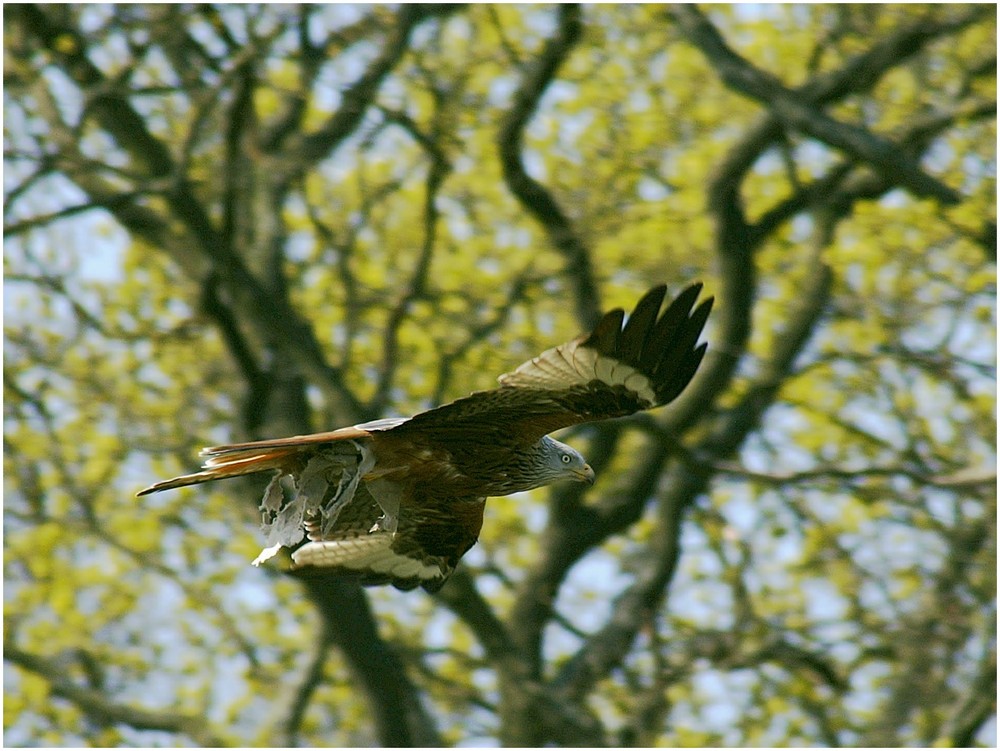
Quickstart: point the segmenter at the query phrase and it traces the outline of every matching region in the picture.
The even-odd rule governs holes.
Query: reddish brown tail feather
[[[285,468],[289,456],[296,453],[297,449],[289,448],[281,450],[256,451],[237,454],[223,462],[218,458],[208,461],[202,471],[158,482],[138,492],[137,497],[160,491],[222,479],[265,471]]]

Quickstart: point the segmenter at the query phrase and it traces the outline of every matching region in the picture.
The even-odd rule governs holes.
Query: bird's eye
[[[571,461],[571,457],[568,455],[564,454],[561,458],[562,458],[562,462],[565,464],[569,464]]]

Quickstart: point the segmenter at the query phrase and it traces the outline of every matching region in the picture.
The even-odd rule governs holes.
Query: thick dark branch
[[[954,709],[944,728],[938,741],[934,745],[942,747],[965,748],[976,746],[976,737],[980,730],[996,713],[997,678],[996,655],[995,646],[990,648],[980,661],[980,669],[976,677]],[[994,617],[991,635],[996,633],[996,622]]]
[[[421,5],[402,5],[397,14],[396,25],[390,32],[381,52],[359,79],[342,93],[340,106],[335,114],[317,130],[300,138],[289,150],[293,160],[284,179],[291,181],[336,149],[359,125],[368,107],[372,105],[382,83],[408,49],[410,35],[418,24],[430,18],[450,15],[461,6],[426,4]]]
[[[525,658],[525,653],[511,637],[511,630],[498,620],[491,606],[482,598],[469,574],[460,568],[436,596],[472,630],[483,647],[490,662],[498,672],[502,697],[500,710],[503,721],[501,732],[505,745],[537,745],[545,741],[568,745],[604,745],[599,723],[585,710],[554,699],[541,682],[536,670]],[[519,720],[537,716],[537,724],[526,725]]]
[[[313,44],[309,35],[309,22],[318,7],[313,5],[304,5],[299,8],[297,28],[300,50],[298,88],[285,94],[279,114],[272,118],[269,128],[261,139],[264,151],[275,152],[284,148],[288,139],[301,130],[303,121],[308,109],[310,92],[325,62],[335,58],[337,54],[361,40],[373,35],[384,22],[383,16],[388,14],[388,9],[376,5],[372,12],[350,25],[330,32],[326,39],[318,44]]]
[[[260,366],[253,348],[244,335],[231,305],[224,301],[220,293],[218,276],[212,273],[204,281],[202,287],[201,308],[215,323],[221,334],[230,354],[235,361],[247,386],[247,393],[242,401],[243,409],[242,425],[247,435],[255,435],[256,430],[261,424],[272,385],[272,380]]]
[[[707,487],[713,475],[707,468],[685,462],[672,467],[669,485],[661,497],[658,515],[660,529],[653,539],[632,584],[616,601],[609,622],[586,641],[560,672],[556,683],[570,700],[581,700],[597,681],[605,677],[626,655],[640,629],[663,600],[679,559],[681,525],[686,510]],[[730,455],[759,424],[760,417],[776,396],[783,378],[791,369],[795,359],[814,330],[826,305],[832,282],[831,270],[821,262],[821,250],[829,244],[838,214],[817,218],[817,232],[812,258],[813,272],[801,298],[799,309],[791,312],[785,336],[779,338],[768,362],[757,382],[742,400],[701,442],[695,453],[721,458]]]
[[[835,200],[840,201],[874,200],[896,187],[890,178],[878,173],[857,172],[858,163],[846,158],[842,163],[831,168],[824,177],[800,187],[790,196],[763,213],[752,227],[752,236],[762,241],[769,236],[782,224],[808,208]],[[919,158],[940,133],[957,122],[996,116],[996,103],[992,101],[975,105],[928,113],[912,120],[896,134],[896,142],[915,158]],[[995,246],[995,232],[986,232],[986,236],[992,235]]]
[[[989,9],[985,6],[974,7],[964,14],[940,19],[931,18],[929,14],[912,23],[901,27],[877,41],[868,49],[851,58],[838,69],[815,76],[797,89],[796,93],[813,105],[824,105],[840,100],[849,95],[871,90],[888,71],[898,66],[925,48],[928,43],[943,36],[963,29],[985,17]]]
[[[473,631],[493,666],[502,671],[512,672],[516,675],[525,673],[518,669],[510,670],[512,661],[516,661],[518,653],[506,627],[497,617],[491,606],[480,594],[467,570],[459,568],[449,579],[446,585],[437,593],[436,598],[450,609]]]
[[[256,86],[256,73],[252,61],[248,61],[237,68],[233,102],[227,113],[225,133],[224,167],[221,174],[222,187],[222,216],[220,232],[222,240],[227,244],[230,253],[236,253],[236,244],[247,237],[240,231],[245,222],[239,213],[253,213],[252,191],[247,183],[253,180],[252,169],[247,163],[253,148],[255,117],[253,99]]]
[[[116,702],[103,691],[78,685],[69,678],[64,666],[57,661],[24,651],[9,643],[4,643],[4,658],[24,669],[42,677],[49,683],[52,693],[71,702],[95,722],[124,725],[140,730],[154,730],[186,735],[199,745],[205,747],[221,747],[227,745],[222,738],[213,731],[203,716],[164,711],[151,711],[133,705]]]
[[[533,709],[539,712],[539,724],[530,727],[514,726],[508,721],[500,731],[507,741],[505,745],[523,745],[529,741],[536,745],[544,740],[566,746],[590,745],[603,745],[604,741],[599,723],[594,716],[583,708],[564,703],[553,697],[523,657],[523,651],[517,648],[507,627],[497,619],[492,607],[482,598],[468,572],[458,569],[436,596],[472,630],[483,647],[490,662],[498,672],[504,700],[500,712],[514,718],[527,716]]]
[[[677,4],[671,12],[690,41],[703,52],[730,88],[764,104],[783,125],[800,131],[843,151],[853,158],[867,162],[875,169],[920,196],[933,198],[945,204],[956,204],[962,199],[959,193],[920,169],[919,164],[892,142],[861,127],[841,122],[827,115],[798,93],[784,86],[778,79],[741,57],[727,45],[719,32],[695,6]]]
[[[89,201],[65,207],[59,210],[44,214],[34,216],[4,226],[3,231],[5,238],[10,238],[64,219],[88,212],[98,208],[102,208],[113,212],[115,207],[122,206],[132,203],[144,194],[137,192],[118,195],[101,202]]]
[[[86,111],[95,116],[112,137],[150,177],[168,176],[173,170],[173,161],[167,147],[147,129],[145,120],[134,110],[126,98],[87,57],[85,39],[77,30],[54,21],[50,10],[33,4],[24,4],[8,10],[8,18],[19,20],[25,32],[36,37],[65,72],[83,91],[88,98]]]
[[[427,153],[430,163],[425,183],[423,215],[423,241],[416,265],[409,280],[390,313],[383,337],[383,352],[378,383],[368,410],[372,414],[381,414],[387,407],[392,383],[399,360],[399,331],[410,311],[414,302],[425,296],[428,277],[436,243],[439,212],[437,205],[438,192],[451,169],[449,161],[439,145],[440,134],[435,132],[430,136],[423,134],[418,125],[403,113],[387,113],[388,117],[408,131]]]
[[[404,664],[389,644],[378,636],[378,625],[364,592],[356,584],[332,577],[303,578],[305,590],[320,612],[330,640],[338,646],[370,701],[374,724],[381,744],[385,746],[408,747],[441,747],[443,743],[432,720],[420,702],[418,693],[407,677]]]
[[[644,450],[635,475],[624,485],[609,492],[599,506],[584,505],[579,502],[580,489],[572,486],[552,489],[552,510],[548,524],[538,544],[539,557],[518,590],[517,598],[508,620],[513,628],[516,624],[518,642],[531,660],[540,661],[542,636],[552,614],[557,592],[568,572],[583,556],[612,536],[639,520],[647,500],[655,492],[669,448],[667,444],[652,441]],[[600,432],[592,445],[594,456],[611,455],[619,437],[616,432]],[[605,440],[611,444],[602,448],[599,444]]]
[[[527,173],[522,156],[524,131],[546,90],[580,38],[582,29],[579,6],[562,4],[559,8],[559,25],[556,33],[546,44],[542,52],[529,68],[514,96],[512,104],[501,121],[497,137],[498,150],[503,174],[507,186],[524,208],[542,224],[553,244],[566,259],[566,272],[574,283],[578,318],[583,328],[588,329],[598,322],[601,310],[599,297],[588,249],[569,219],[549,190]]]
[[[827,305],[833,281],[832,270],[820,260],[820,249],[827,245],[828,241],[819,241],[811,260],[812,268],[795,308],[789,312],[785,329],[782,336],[776,338],[774,349],[751,386],[737,404],[727,412],[724,418],[694,450],[695,455],[703,457],[712,462],[729,457],[742,443],[750,432],[757,428],[764,413],[773,403],[781,385],[793,367],[794,361],[814,331]],[[836,223],[833,217],[818,218],[817,234],[828,239]]]
[[[830,170],[824,178],[796,190],[793,196],[772,208],[751,226],[744,213],[740,191],[743,180],[760,156],[784,136],[783,124],[773,112],[766,113],[728,153],[713,174],[708,191],[708,204],[716,223],[716,250],[720,265],[722,288],[708,355],[699,375],[667,413],[665,424],[674,432],[682,431],[702,414],[706,405],[727,387],[748,338],[757,277],[752,255],[779,225],[801,211],[833,202],[843,204],[863,198],[877,198],[897,183],[892,177],[870,174],[854,182],[849,189],[836,196],[836,190],[857,167],[852,158]],[[867,92],[887,73],[934,40],[965,27],[982,16],[981,7],[949,20],[935,21],[924,19],[896,30],[833,71],[813,77],[794,91],[803,102],[817,108],[840,100],[849,95]],[[912,133],[901,135],[902,140],[913,148]]]
[[[283,717],[276,740],[276,746],[296,747],[300,745],[300,734],[306,711],[316,691],[321,685],[324,679],[324,666],[334,645],[329,636],[327,628],[323,626],[312,648],[312,653],[308,664],[286,710],[282,712]]]
[[[559,672],[554,682],[556,689],[569,701],[580,702],[596,683],[619,665],[631,647],[639,630],[650,621],[661,604],[680,555],[680,529],[685,509],[706,486],[709,478],[709,473],[688,468],[674,474],[675,483],[667,489],[661,503],[659,527],[633,583],[614,602],[611,616],[604,626],[589,638]]]

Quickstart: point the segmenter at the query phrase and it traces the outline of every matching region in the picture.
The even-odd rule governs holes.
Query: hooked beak
[[[589,485],[593,485],[596,477],[595,472],[589,464],[585,464],[580,470],[574,470],[574,473],[579,480]]]

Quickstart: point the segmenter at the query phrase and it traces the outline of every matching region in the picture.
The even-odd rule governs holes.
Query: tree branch
[[[493,665],[502,672],[512,659],[517,660],[517,650],[507,628],[497,617],[491,606],[481,595],[468,571],[461,567],[455,571],[446,584],[436,595],[436,599],[441,602],[453,612],[473,631]],[[523,672],[515,669],[514,673]]]
[[[287,708],[280,713],[282,717],[276,745],[292,747],[300,745],[300,734],[306,711],[312,698],[324,679],[324,666],[334,645],[325,626],[323,626],[313,647],[309,662]]]
[[[55,660],[26,652],[9,643],[4,643],[4,658],[25,670],[40,676],[47,681],[53,694],[68,700],[96,722],[125,725],[140,730],[155,730],[186,735],[201,747],[222,747],[228,745],[211,727],[201,714],[187,714],[175,712],[147,710],[137,706],[113,701],[103,691],[78,685],[69,678],[64,667]]]
[[[341,102],[335,114],[316,130],[300,137],[288,145],[289,165],[282,180],[289,182],[297,178],[304,171],[331,153],[357,128],[367,109],[373,102],[380,86],[408,49],[409,38],[416,25],[430,18],[446,16],[460,9],[460,5],[423,4],[419,5],[403,5],[397,13],[395,26],[389,34],[379,56],[371,64],[358,80],[341,94]]]
[[[413,747],[441,747],[443,743],[431,718],[421,704],[418,693],[406,676],[405,666],[389,644],[378,636],[378,625],[366,596],[357,584],[330,576],[301,577],[306,593],[319,610],[330,640],[337,644],[370,702],[372,717],[380,742],[386,746]]]
[[[649,544],[649,553],[641,558],[642,563],[635,574],[635,582],[615,601],[609,621],[580,647],[574,656],[559,673],[556,684],[570,700],[578,700],[623,659],[643,625],[660,606],[679,560],[681,524],[686,510],[707,487],[713,475],[706,467],[684,463],[671,467],[668,484],[659,501],[658,522],[660,529]],[[773,402],[784,373],[790,370],[796,357],[813,331],[829,295],[832,279],[830,269],[820,261],[822,249],[829,243],[835,222],[833,215],[819,220],[812,259],[815,270],[801,299],[800,310],[789,314],[790,325],[784,336],[779,339],[768,363],[755,385],[725,419],[721,420],[700,443],[695,455],[728,456],[758,424],[765,409]]]
[[[252,347],[241,330],[239,322],[230,305],[225,302],[220,295],[219,282],[216,273],[206,277],[202,285],[201,308],[215,323],[230,354],[235,361],[247,386],[247,392],[242,400],[243,408],[242,424],[248,435],[253,435],[262,423],[272,383],[268,375],[259,365]]]
[[[25,4],[10,9],[10,16],[21,23],[24,31],[36,37],[53,57],[62,69],[87,95],[87,110],[97,118],[115,141],[150,177],[161,177],[171,174],[173,162],[166,146],[148,130],[145,120],[132,108],[128,101],[90,60],[86,53],[87,46],[84,37],[74,28],[63,25],[54,20],[51,10],[35,4]]]
[[[399,360],[399,330],[406,319],[414,302],[425,296],[427,282],[436,242],[439,213],[437,206],[437,199],[441,186],[452,169],[446,155],[439,145],[441,135],[436,124],[430,136],[424,135],[417,124],[403,113],[386,113],[390,120],[397,123],[411,134],[429,156],[430,164],[425,182],[423,214],[423,240],[417,262],[408,282],[390,313],[383,336],[382,362],[376,389],[368,408],[369,413],[380,414],[387,408],[393,380]]]
[[[650,441],[637,464],[639,469],[627,482],[607,493],[598,505],[584,505],[579,502],[582,489],[573,486],[553,488],[550,518],[538,544],[538,558],[519,587],[508,621],[517,626],[517,641],[533,661],[540,661],[542,640],[545,628],[551,619],[557,593],[569,570],[585,555],[610,537],[638,521],[648,500],[655,493],[669,449],[668,444]],[[610,431],[598,436],[609,443],[603,450],[598,447],[596,455],[611,456],[618,441],[617,431]]]
[[[601,312],[599,294],[595,281],[589,250],[574,229],[570,220],[549,191],[526,172],[522,154],[524,130],[546,90],[578,41],[582,32],[579,6],[571,4],[559,6],[559,25],[556,33],[545,45],[542,52],[529,68],[514,95],[512,104],[501,120],[497,136],[498,151],[505,183],[524,209],[539,221],[555,247],[566,259],[565,273],[573,280],[578,319],[583,328],[588,329],[598,322]]]
[[[265,153],[279,152],[285,148],[290,137],[301,130],[304,118],[308,110],[310,90],[314,85],[324,63],[334,58],[336,54],[379,31],[387,16],[392,15],[386,6],[375,5],[370,12],[354,23],[330,32],[326,39],[319,44],[313,44],[310,39],[310,18],[319,6],[303,5],[299,10],[297,27],[301,63],[297,89],[284,94],[281,108],[261,137],[262,148]]]
[[[959,193],[921,170],[918,163],[892,142],[863,128],[838,121],[824,113],[796,92],[787,88],[777,79],[740,56],[727,45],[719,32],[694,5],[675,5],[671,13],[690,41],[700,49],[716,69],[723,81],[732,89],[764,104],[784,126],[798,130],[843,151],[852,157],[866,162],[892,180],[908,188],[918,196],[934,198],[943,204],[952,205],[962,201]]]
[[[757,275],[752,255],[779,225],[801,211],[832,203],[837,189],[857,166],[851,159],[830,170],[825,178],[796,190],[793,196],[764,213],[753,226],[744,214],[740,189],[744,178],[760,156],[783,136],[782,124],[774,113],[768,112],[731,148],[712,175],[708,190],[708,205],[716,220],[715,244],[723,286],[715,315],[715,335],[703,366],[689,388],[665,412],[663,420],[670,432],[681,432],[698,418],[719,392],[727,388],[749,335]],[[943,21],[920,20],[895,30],[835,70],[814,76],[794,91],[798,97],[815,108],[870,90],[886,73],[943,35],[965,28],[981,17],[985,8],[975,8],[969,12]],[[835,201],[843,204],[864,198],[876,198],[897,183],[891,177],[871,176],[868,181],[857,180],[845,194],[836,195]],[[694,8],[694,23],[707,23]],[[710,25],[707,34],[722,39]]]
[[[743,478],[751,481],[773,486],[778,486],[829,479],[838,480],[860,480],[874,478],[906,477],[922,485],[928,485],[944,489],[967,490],[979,487],[989,487],[996,484],[997,477],[995,472],[971,470],[939,475],[929,475],[918,469],[903,466],[869,467],[852,470],[836,467],[820,467],[813,470],[787,473],[764,473],[751,471],[732,463],[721,461],[713,464],[710,468],[715,472]]]
[[[996,651],[994,646],[983,656],[978,674],[946,722],[936,745],[940,747],[951,747],[955,748],[972,747],[976,745],[976,736],[981,728],[996,712],[997,680]],[[995,617],[990,632],[995,634],[996,629]]]

